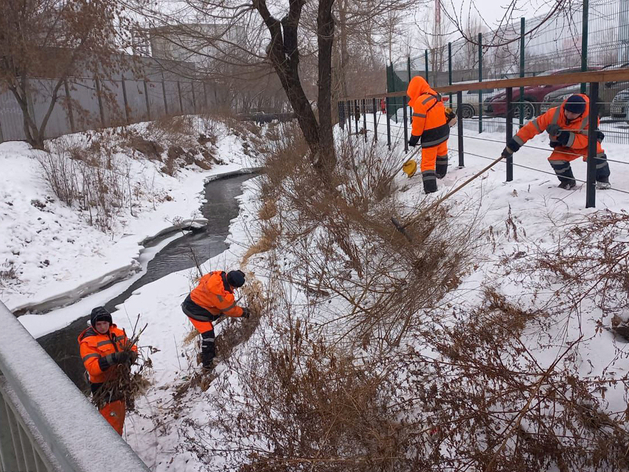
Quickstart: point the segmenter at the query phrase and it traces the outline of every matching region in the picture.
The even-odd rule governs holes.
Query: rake
[[[424,217],[426,213],[433,210],[437,207],[444,201],[453,195],[490,169],[503,159],[505,158],[502,155],[483,169],[469,178],[464,182],[439,199],[419,214],[404,224],[400,223],[395,217],[391,217],[391,220],[396,229],[404,235],[408,241],[412,243],[412,239],[405,229],[407,227],[413,223]]]

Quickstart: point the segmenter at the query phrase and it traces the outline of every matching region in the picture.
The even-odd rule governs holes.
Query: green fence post
[[[425,50],[425,78],[428,83],[429,76],[428,78],[428,50]]]
[[[588,40],[588,28],[589,6],[589,0],[583,0],[582,27],[582,44],[581,65],[581,69],[583,72],[587,71],[587,62]],[[580,87],[580,91],[583,95],[586,91],[586,83],[581,83]]]
[[[520,50],[520,71],[519,75],[522,79],[525,74],[525,56],[524,52],[525,48],[525,19],[523,16],[520,23],[521,27]],[[519,89],[519,126],[522,127],[524,122],[524,109],[523,102],[524,88],[522,85]]]
[[[478,51],[479,73],[479,82],[482,82],[482,33],[478,33]],[[479,116],[479,134],[483,132],[482,123],[482,114],[483,116],[482,109],[482,91],[483,90],[479,89],[479,109],[480,107]]]
[[[412,78],[411,67],[411,63],[410,56],[408,56],[407,59],[407,63],[408,79],[409,86]],[[412,109],[411,111],[409,107],[409,120],[411,119],[412,115]]]
[[[448,46],[448,84],[452,86],[452,51],[451,44],[449,41]],[[452,99],[453,95],[452,93],[449,93],[449,106],[453,108],[453,103]]]

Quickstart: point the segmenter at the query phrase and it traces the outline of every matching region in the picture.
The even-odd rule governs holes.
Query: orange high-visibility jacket
[[[79,335],[78,340],[80,348],[80,353],[85,367],[89,375],[89,379],[91,383],[102,383],[114,377],[117,373],[117,366],[115,365],[103,371],[100,366],[99,359],[115,352],[122,351],[130,343],[124,331],[118,328],[115,324],[111,324],[108,333],[104,334],[100,334],[92,327],[88,327]],[[131,349],[137,353],[137,348],[134,344]]]
[[[448,139],[450,129],[447,123],[445,112],[445,108],[438,94],[431,88],[423,77],[417,76],[411,79],[407,91],[409,98],[409,105],[413,108],[412,123],[412,136],[421,136],[421,144],[423,148],[434,147]]]
[[[231,287],[227,281],[225,272],[221,271],[215,271],[205,275],[201,278],[197,287],[191,291],[190,296],[191,300],[196,304],[207,310],[214,315],[226,315],[232,317],[238,317],[242,316],[243,312],[242,308],[236,305],[234,295]]]
[[[589,116],[589,99],[586,95],[578,94],[585,99],[586,106],[585,112],[578,118],[568,123],[564,114],[565,100],[560,107],[553,107],[543,114],[533,119],[521,128],[513,139],[521,146],[531,139],[535,136],[545,131],[549,125],[554,124],[559,125],[562,131],[569,131],[569,137],[566,146],[559,146],[554,149],[557,151],[568,148],[580,154],[583,154],[582,150],[587,153],[588,140],[587,135]],[[603,152],[601,144],[597,142],[597,153]]]

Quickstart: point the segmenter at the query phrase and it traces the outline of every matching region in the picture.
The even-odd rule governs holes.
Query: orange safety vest
[[[243,313],[243,309],[236,304],[233,292],[231,287],[227,281],[225,271],[215,271],[205,275],[201,278],[197,287],[191,291],[190,297],[193,302],[216,316],[224,315],[232,317],[240,317]]]
[[[79,335],[78,340],[80,348],[80,354],[89,376],[90,383],[102,383],[114,377],[117,373],[117,364],[104,371],[100,369],[99,359],[113,353],[124,350],[129,343],[129,341],[124,331],[118,328],[115,324],[111,324],[108,333],[104,334],[100,334],[92,327],[88,327]],[[137,348],[134,344],[131,349],[137,353]]]
[[[420,76],[416,76],[411,79],[407,91],[409,98],[409,105],[413,108],[412,121],[412,136],[421,136],[421,144],[423,148],[435,147],[445,141],[449,138],[450,127],[447,124],[445,109],[440,97],[428,84],[424,78]]]
[[[564,110],[566,101],[559,107],[552,108],[543,114],[526,123],[518,132],[513,139],[521,146],[531,139],[535,136],[543,132],[552,124],[558,124],[562,131],[569,131],[570,134],[566,146],[557,146],[554,151],[560,151],[563,149],[568,149],[578,154],[587,154],[588,139],[587,135],[589,116],[589,98],[585,95],[579,94],[585,101],[586,107],[584,113],[578,118],[570,122],[566,120]],[[602,154],[603,150],[599,141],[597,144],[597,153]]]

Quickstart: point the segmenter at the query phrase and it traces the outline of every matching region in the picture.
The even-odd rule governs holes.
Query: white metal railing
[[[113,470],[128,472],[140,472],[149,470],[136,454],[105,420],[7,308],[0,301],[0,472],[109,472]]]

